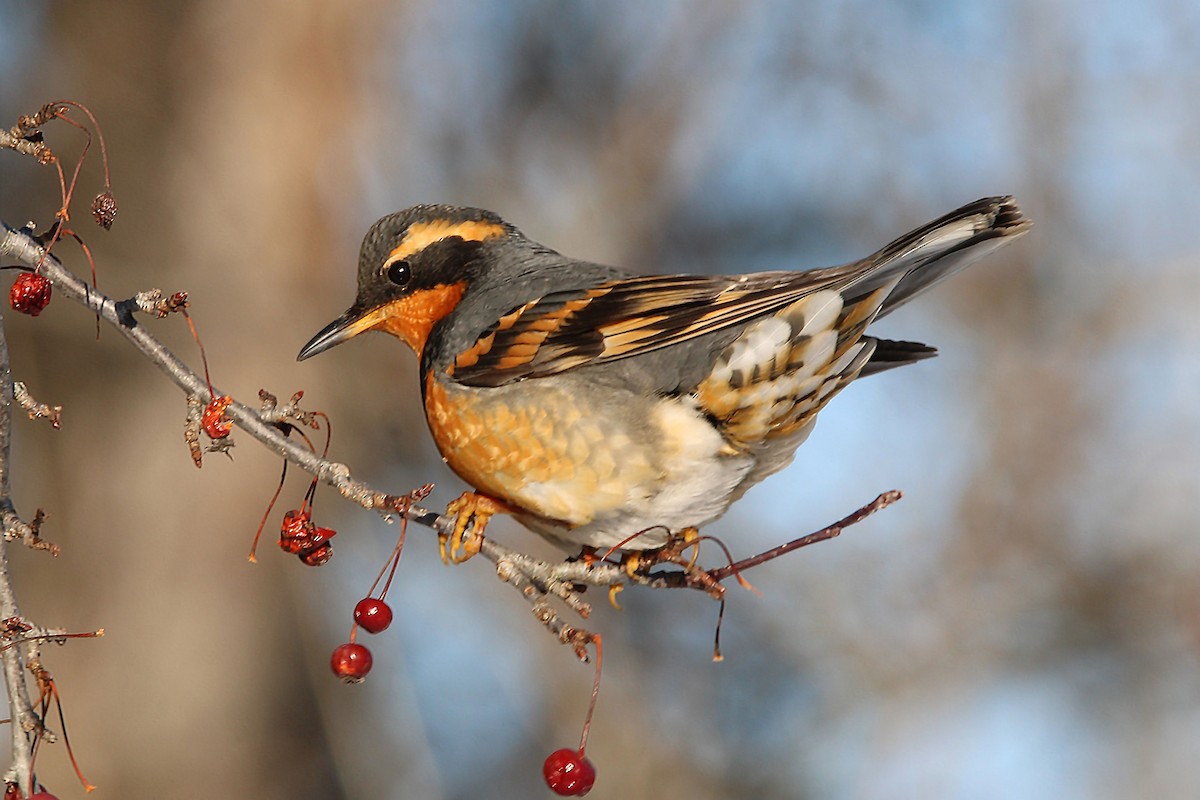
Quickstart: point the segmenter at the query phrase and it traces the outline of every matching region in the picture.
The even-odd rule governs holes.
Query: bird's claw
[[[507,506],[487,496],[471,492],[465,492],[457,499],[451,502],[447,508],[447,516],[454,516],[454,528],[452,533],[439,535],[439,551],[444,564],[466,562],[481,550],[484,530],[493,514],[510,511]]]

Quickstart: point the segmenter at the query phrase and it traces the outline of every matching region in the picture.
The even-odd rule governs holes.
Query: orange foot
[[[455,520],[453,533],[449,536],[443,535],[439,536],[440,555],[444,563],[462,563],[478,553],[481,547],[484,531],[491,517],[497,513],[511,513],[512,509],[502,502],[488,496],[472,492],[465,492],[458,498],[447,506],[447,516],[454,516]]]
[[[625,552],[620,563],[628,576],[633,579],[638,572],[645,572],[654,566],[664,563],[670,563],[684,566],[686,571],[695,571],[699,553],[699,533],[695,527],[687,527],[670,536],[666,544],[656,549]],[[683,560],[683,554],[689,549],[693,550],[689,560]]]

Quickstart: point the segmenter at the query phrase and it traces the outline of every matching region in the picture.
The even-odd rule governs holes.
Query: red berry
[[[353,614],[354,621],[369,633],[377,634],[389,627],[393,618],[393,613],[389,606],[383,600],[369,597],[361,600],[356,604]]]
[[[233,424],[232,420],[226,419],[225,412],[233,400],[229,395],[213,398],[203,411],[201,419],[201,425],[210,438],[215,439],[225,438],[230,434]]]
[[[50,281],[39,273],[22,272],[17,277],[10,290],[10,304],[15,311],[37,317],[51,301],[52,289]]]
[[[354,683],[361,682],[369,672],[372,666],[373,660],[371,653],[365,646],[355,643],[347,643],[339,646],[333,651],[331,659],[331,667],[335,675],[347,682]]]
[[[43,790],[30,795],[29,796],[28,800],[58,800],[57,796],[53,795],[46,791]]]
[[[543,774],[549,788],[561,796],[582,796],[587,794],[595,783],[596,771],[592,763],[578,751],[563,747],[549,755],[543,765]]]

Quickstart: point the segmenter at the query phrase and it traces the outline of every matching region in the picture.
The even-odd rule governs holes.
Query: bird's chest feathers
[[[691,398],[642,397],[631,392],[596,386],[583,386],[572,380],[531,380],[494,388],[464,387],[429,372],[425,384],[425,408],[429,427],[448,465],[475,488],[547,518],[578,526],[618,515],[642,526],[665,525],[673,528],[699,524],[723,512],[730,493],[748,469],[750,461],[734,453]]]

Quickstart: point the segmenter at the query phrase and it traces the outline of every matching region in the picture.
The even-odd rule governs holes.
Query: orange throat
[[[392,303],[387,307],[385,318],[375,327],[405,341],[417,355],[421,355],[433,326],[450,313],[459,304],[467,285],[461,281],[451,284],[441,284],[432,288],[418,291]]]

